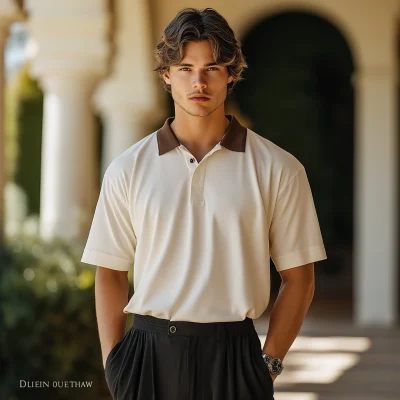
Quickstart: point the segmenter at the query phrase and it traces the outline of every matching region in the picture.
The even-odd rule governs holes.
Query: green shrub
[[[28,214],[38,214],[40,210],[40,191],[42,136],[43,102],[43,94],[36,81],[29,76],[29,63],[25,63],[11,81],[7,83],[6,90],[5,124],[6,148],[6,179],[15,181],[27,194],[28,198]]]
[[[33,236],[16,238],[8,242],[6,247],[0,254],[0,295],[1,299],[0,308],[1,327],[0,340],[0,398],[9,400],[24,399],[106,399],[108,392],[103,372],[95,311],[94,291],[95,267],[79,262],[84,246],[68,245],[59,240],[47,244]],[[92,382],[91,388],[52,388],[53,383],[61,381]],[[20,379],[27,382],[40,381],[49,381],[50,388],[28,388],[20,387]]]

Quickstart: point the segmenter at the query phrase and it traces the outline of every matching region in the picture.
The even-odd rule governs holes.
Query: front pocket
[[[271,380],[272,382],[272,378],[267,365],[266,365],[262,356],[262,351],[260,348],[258,356],[257,358],[258,358],[261,365],[266,372],[269,377]]]
[[[119,348],[120,348],[123,343],[127,338],[130,334],[133,329],[133,325],[125,334],[121,340],[115,344],[113,348],[110,351],[106,359],[105,366],[104,370],[106,370],[108,365],[117,353]]]
[[[259,366],[262,370],[268,377],[271,383],[273,386],[273,382],[272,377],[267,366],[264,361],[263,357],[262,356],[262,352],[261,343],[258,337],[258,335],[255,331],[254,340],[254,345],[255,357],[257,362]]]
[[[125,335],[121,340],[114,345],[107,356],[105,364],[104,370],[106,370],[109,363],[109,362],[114,355],[114,354],[119,347],[122,343],[125,337]]]
[[[121,371],[123,367],[126,356],[132,354],[132,346],[135,341],[135,337],[138,331],[133,325],[132,326],[125,335],[111,350],[106,360],[105,367],[105,376],[108,387],[114,399],[116,399],[118,390]]]

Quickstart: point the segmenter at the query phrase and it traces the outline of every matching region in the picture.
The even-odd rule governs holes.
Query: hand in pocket
[[[103,368],[105,371],[107,364],[107,363],[109,359],[111,354],[116,347],[122,342],[123,338],[121,339],[111,347],[109,351],[105,353],[105,358],[103,355]]]

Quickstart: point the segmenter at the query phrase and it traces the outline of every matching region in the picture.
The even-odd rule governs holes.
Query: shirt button
[[[190,161],[192,163],[194,163],[194,158],[191,158]]]
[[[176,327],[172,325],[172,327],[171,325],[169,329],[171,333],[175,333],[176,331]]]

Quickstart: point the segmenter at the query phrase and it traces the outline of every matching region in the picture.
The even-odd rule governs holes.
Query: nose
[[[194,76],[192,86],[193,84],[193,88],[198,89],[203,89],[207,87],[206,79],[205,78],[203,74],[199,72]]]

